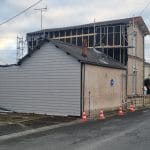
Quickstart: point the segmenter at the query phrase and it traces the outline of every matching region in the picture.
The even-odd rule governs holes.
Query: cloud
[[[23,34],[24,38],[27,32],[32,32],[40,29],[40,12],[33,9],[38,8],[45,7],[47,1],[48,11],[43,13],[43,28],[52,28],[68,26],[75,25],[84,24],[93,22],[94,18],[98,21],[110,20],[129,17],[136,16],[140,15],[140,13],[149,1],[150,0],[124,0],[123,2],[120,0],[104,0],[106,1],[98,0],[44,0],[35,7],[8,23],[0,27],[0,49],[5,49],[7,50],[15,48],[17,35],[22,36]],[[0,0],[0,8],[1,6],[0,12],[1,16],[0,17],[0,22],[1,22],[13,16],[17,13],[21,11],[39,0],[29,0],[31,1],[23,0],[19,3],[18,0]],[[143,11],[142,15],[145,21],[150,29],[150,6]],[[150,50],[149,38],[146,38],[145,42],[146,44],[146,57],[150,59],[149,48]]]
[[[16,39],[14,38],[8,37],[10,38],[6,37],[1,37],[0,46],[0,50],[5,50],[6,48],[6,50],[12,47],[13,47],[15,51],[16,47],[13,46],[17,44],[13,44],[17,41],[13,39]]]
[[[6,51],[1,51],[0,58],[0,65],[11,64],[15,64],[16,62],[16,51],[14,50],[7,51],[5,50]]]

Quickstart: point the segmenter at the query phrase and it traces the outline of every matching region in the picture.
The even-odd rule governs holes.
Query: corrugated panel
[[[80,67],[80,63],[70,56],[69,56],[59,49],[49,43],[43,46],[40,50],[38,50],[20,66],[13,66],[4,68],[0,68],[0,105],[8,109],[21,112],[49,114],[54,115],[67,115],[80,116]]]

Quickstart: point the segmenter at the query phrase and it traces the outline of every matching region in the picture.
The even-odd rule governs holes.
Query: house
[[[87,53],[84,57],[82,48],[66,43],[56,40],[48,39],[50,40],[44,41],[38,47],[31,51],[15,65],[7,66],[0,66],[0,103],[2,107],[18,112],[33,113],[43,114],[71,116],[81,116],[82,112],[86,110],[87,114],[93,115],[98,113],[100,109],[115,109],[125,101],[126,91],[126,68],[124,65],[101,52],[98,52],[92,49],[87,49]]]
[[[42,30],[29,33],[27,35],[28,47],[32,48],[36,47],[38,43],[38,39],[42,37],[48,39],[50,38],[60,40],[78,46],[82,46],[82,41],[86,39],[88,48],[92,48],[93,46],[98,50],[103,52],[107,55],[118,61],[123,64],[127,67],[127,96],[134,96],[143,95],[144,67],[144,40],[145,36],[150,34],[149,30],[146,25],[141,15],[136,17],[128,18],[98,22],[81,25],[67,27],[47,29]]]

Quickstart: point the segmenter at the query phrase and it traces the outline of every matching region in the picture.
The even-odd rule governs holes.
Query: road
[[[56,129],[51,130],[44,133],[36,134],[37,135],[32,135],[9,141],[0,144],[0,150],[130,150],[150,150],[150,109],[142,111],[130,114],[123,117],[116,117],[102,121],[91,121],[84,123],[77,124],[66,127],[63,127]]]

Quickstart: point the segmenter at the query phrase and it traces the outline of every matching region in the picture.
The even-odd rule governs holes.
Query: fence
[[[135,108],[142,107],[150,106],[150,95],[135,95],[133,96],[127,96],[127,103],[126,107],[129,108],[131,103],[135,105],[133,106],[137,107]]]

